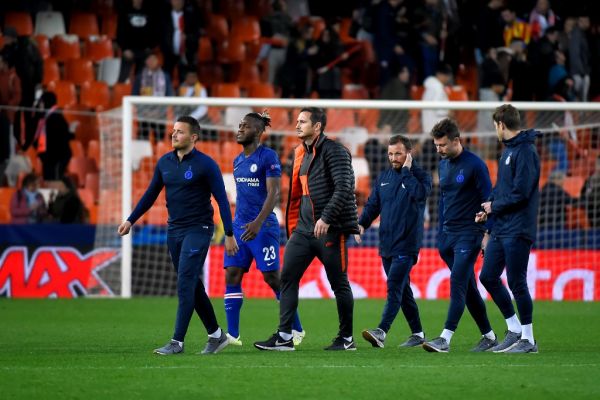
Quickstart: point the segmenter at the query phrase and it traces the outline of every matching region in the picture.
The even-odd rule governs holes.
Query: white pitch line
[[[389,369],[389,366],[373,365],[325,365],[317,366],[307,365],[303,366],[295,365],[260,365],[250,366],[246,365],[242,366],[236,365],[216,365],[198,364],[200,365],[164,366],[157,365],[135,366],[126,367],[124,366],[107,366],[103,367],[95,366],[79,366],[75,367],[61,366],[1,366],[0,370],[7,371],[16,371],[57,370],[61,371],[78,370],[141,370],[196,369],[244,369],[251,368],[274,369],[288,368],[299,369],[327,369],[331,368],[360,369],[365,368],[374,369]],[[494,365],[490,364],[464,364],[458,365],[455,367],[472,368],[480,368],[493,366],[497,368],[529,368],[533,367],[538,368],[542,367],[551,368],[577,368],[600,367],[599,363],[573,364],[524,364],[519,364]],[[439,365],[394,364],[394,368],[429,369],[442,368],[445,366]]]

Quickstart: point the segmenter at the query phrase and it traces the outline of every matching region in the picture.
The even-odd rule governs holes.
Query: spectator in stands
[[[0,105],[12,106],[13,107],[18,106],[21,100],[21,87],[20,80],[15,71],[12,60],[5,58],[8,56],[4,53],[0,53]],[[14,150],[14,145],[11,149],[11,138],[12,128],[14,121],[15,110],[7,109],[0,109],[0,178],[3,177],[6,165]]]
[[[45,181],[58,180],[62,178],[72,156],[69,141],[73,139],[74,135],[70,132],[68,124],[62,113],[58,108],[56,95],[52,92],[44,92],[37,103],[38,115],[38,122],[34,140],[35,145],[43,166],[43,178]]]
[[[339,65],[340,57],[343,57],[343,48],[339,36],[335,30],[328,26],[323,31],[320,37],[312,47],[307,50],[314,70],[314,88],[318,93],[320,98],[327,99],[340,99],[342,90],[341,73]],[[336,63],[333,65],[329,64]]]
[[[153,53],[149,53],[146,57],[145,66],[136,77],[132,90],[133,95],[162,97],[163,96],[173,96],[174,92],[169,74],[163,71],[159,63],[157,55]],[[140,137],[147,138],[150,136],[152,130],[160,141],[163,138],[165,129],[164,124],[160,122],[166,120],[166,111],[164,107],[152,108],[146,107],[138,110],[140,121]]]
[[[549,0],[537,0],[536,7],[530,12],[529,24],[531,27],[531,36],[534,41],[536,41],[543,37],[547,29],[556,25],[558,18],[550,7],[551,6]]]
[[[197,72],[192,69],[185,72],[184,79],[178,89],[177,93],[179,97],[192,97],[207,98],[207,89],[199,82]],[[177,116],[190,115],[199,121],[202,128],[206,124],[211,124],[212,122],[208,116],[208,107],[204,105],[200,105],[198,106],[175,106],[175,112]],[[217,140],[217,132],[213,130],[202,129],[200,136],[200,140]]]
[[[591,60],[591,55],[586,33],[590,27],[590,18],[586,15],[582,15],[577,19],[577,23],[570,34],[569,47],[569,66],[570,74],[574,81],[574,89],[578,99],[581,101],[587,101],[590,84]]]
[[[131,0],[131,4],[124,8],[118,17],[117,36],[116,41],[119,46],[122,53],[122,62],[119,80],[121,82],[128,81],[132,73],[132,69],[135,65],[135,73],[138,74],[144,66],[145,59],[147,54],[158,45],[158,39],[157,34],[159,30],[157,23],[155,14],[151,11],[151,6],[144,4],[144,0]]]
[[[392,78],[384,86],[379,97],[386,100],[410,100],[411,80],[410,72],[407,66],[402,66],[394,62],[391,67],[392,73]],[[378,124],[381,129],[385,132],[397,134],[406,132],[409,116],[408,110],[381,110]]]
[[[528,54],[533,68],[536,72],[534,78],[534,91],[535,99],[539,101],[548,97],[550,93],[550,89],[548,83],[549,72],[555,60],[555,56],[554,52],[558,49],[559,32],[556,27],[550,26],[545,31],[542,38],[535,42],[530,43]]]
[[[566,58],[564,53],[557,49],[554,53],[554,64],[551,66],[547,75],[547,83],[549,90],[549,97],[556,93],[561,93],[566,94],[564,88],[565,83],[571,86],[573,85],[572,78],[570,77],[566,68]],[[561,96],[567,99],[571,99],[570,95],[566,96]]]
[[[160,47],[164,59],[163,68],[169,75],[174,76],[174,68],[178,67],[178,75],[179,79],[184,79],[185,70],[194,68],[196,64],[196,54],[198,47],[199,32],[197,20],[197,16],[191,7],[185,7],[185,0],[170,0],[170,6],[162,16],[163,19],[160,25],[162,32],[160,35],[161,40]]]
[[[272,43],[263,45],[258,59],[268,58],[268,72],[269,82],[276,85],[280,85],[276,78],[279,76],[279,72],[286,60],[286,49],[288,45],[293,27],[293,23],[292,19],[287,12],[287,5],[285,0],[275,0],[272,4],[272,12],[261,20],[261,32],[262,36],[272,38]]]
[[[563,186],[566,174],[562,171],[556,170],[551,173],[547,182],[543,187],[540,193],[540,200],[538,220],[539,227],[542,229],[556,229],[558,230],[565,229],[566,223],[566,207],[574,204],[575,200],[564,190]]]
[[[26,36],[18,37],[16,30],[11,27],[6,27],[3,34],[4,44],[2,51],[3,58],[13,65],[16,73],[20,80],[21,90],[21,95],[19,105],[30,109],[34,106],[36,89],[40,87],[43,76],[43,61],[40,53],[32,38]],[[35,120],[33,116],[33,112],[29,110],[16,112],[14,119],[15,123],[14,131],[19,143],[23,149],[27,149],[31,143],[36,130]]]
[[[592,228],[600,228],[600,206],[599,208],[600,200],[600,155],[596,160],[595,169],[594,173],[586,180],[581,192],[581,202],[586,211],[589,223]]]
[[[290,35],[290,40],[288,44],[284,63],[279,71],[279,75],[277,79],[281,87],[281,98],[287,98],[293,97],[301,99],[307,96],[309,69],[310,71],[308,49],[312,47],[314,42],[312,38],[314,29],[309,23],[299,29],[293,28]]]
[[[87,211],[77,192],[77,190],[72,180],[68,176],[63,176],[57,183],[57,192],[52,193],[48,210],[51,221],[58,222],[64,224],[70,224],[72,223],[79,224],[88,222]]]
[[[437,158],[437,153],[434,145],[430,138],[430,132],[437,122],[449,116],[450,112],[446,109],[436,109],[432,110],[421,110],[421,119],[423,132],[414,147],[414,153],[418,155],[418,159],[423,167],[428,171],[432,171],[436,164]],[[449,84],[452,78],[452,70],[450,65],[442,64],[437,67],[435,75],[429,77],[423,82],[424,90],[422,100],[427,101],[439,102],[448,101],[448,96],[445,90],[445,86]]]
[[[479,100],[496,102],[501,100],[506,88],[506,83],[498,65],[496,48],[488,48],[485,58],[480,67]],[[487,111],[483,110],[478,112],[477,121],[477,133],[483,133],[488,132],[493,133],[495,130],[492,117],[494,111]],[[496,158],[497,140],[495,135],[486,136],[479,138],[479,144],[481,147],[481,156],[485,158]]]
[[[477,64],[481,64],[484,60],[486,49],[502,47],[504,43],[503,38],[504,23],[501,16],[501,11],[504,6],[504,0],[491,0],[483,7],[482,7],[477,18],[475,30],[476,35],[475,39],[476,43],[475,55]]]
[[[443,42],[446,38],[448,33],[447,29],[447,25],[440,0],[424,0],[423,5],[415,10],[414,22],[420,38],[420,43],[422,62],[422,78],[425,79],[436,74],[436,67],[440,61],[439,57],[440,51],[443,47]]]
[[[24,177],[21,189],[17,190],[13,195],[10,206],[11,216],[11,222],[15,224],[40,223],[46,219],[47,213],[47,209],[46,204],[42,195],[39,191],[39,177],[34,173],[30,173]]]
[[[526,45],[521,39],[514,39],[512,42],[510,47],[513,53],[510,64],[509,71],[509,80],[512,81],[512,92],[511,101],[533,101],[535,75],[540,73],[540,71],[534,71],[531,64],[527,58]]]
[[[504,38],[504,45],[508,48],[514,39],[518,39],[522,41],[527,45],[530,41],[531,37],[531,26],[523,20],[517,17],[515,9],[509,5],[503,10],[501,14],[505,24],[503,36]]]

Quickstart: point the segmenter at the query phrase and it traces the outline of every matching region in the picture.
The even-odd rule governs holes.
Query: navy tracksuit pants
[[[483,234],[475,233],[465,234],[443,233],[439,239],[438,248],[440,255],[451,271],[450,282],[450,303],[445,325],[445,329],[456,331],[458,324],[466,306],[476,323],[481,333],[485,334],[492,330],[487,316],[485,304],[478,290],[474,272],[474,264],[481,250],[481,242]]]
[[[180,341],[184,340],[192,315],[195,309],[209,334],[214,332],[218,329],[218,325],[212,304],[209,299],[202,282],[203,267],[208,251],[212,235],[212,229],[198,228],[200,229],[179,234],[169,233],[167,239],[169,251],[177,276],[178,308],[173,339]]]
[[[508,285],[515,299],[521,323],[525,325],[532,323],[533,304],[527,283],[527,268],[532,242],[524,238],[515,237],[501,238],[492,236],[487,244],[482,271],[480,275],[480,280],[506,319],[516,314],[508,291],[502,282],[500,277],[506,265],[507,279]]]

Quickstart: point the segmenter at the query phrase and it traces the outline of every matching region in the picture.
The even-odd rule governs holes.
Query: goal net
[[[175,117],[206,107],[201,122],[202,136],[196,147],[213,158],[221,168],[232,209],[236,201],[232,162],[242,149],[234,140],[234,133],[241,118],[248,112],[268,109],[272,119],[272,126],[263,137],[264,144],[276,150],[280,156],[283,168],[280,206],[275,209],[282,227],[281,242],[282,255],[286,240],[283,224],[289,184],[290,154],[299,142],[294,131],[298,111],[305,106],[324,107],[327,111],[326,134],[344,144],[352,153],[355,178],[355,192],[360,214],[371,190],[371,184],[380,172],[388,168],[387,141],[392,134],[405,134],[414,141],[414,159],[433,174],[434,187],[427,203],[424,239],[418,262],[410,276],[416,297],[429,299],[447,298],[449,294],[449,271],[437,253],[436,240],[439,188],[437,176],[438,159],[428,132],[432,122],[427,115],[449,115],[459,123],[463,144],[483,158],[495,183],[501,146],[494,131],[491,116],[498,103],[455,101],[445,103],[353,100],[309,100],[230,98],[173,98],[125,97],[121,110],[112,110],[100,115],[101,162],[100,191],[96,247],[116,247],[122,252],[120,261],[104,269],[102,278],[116,294],[126,297],[144,295],[175,295],[175,277],[166,246],[166,211],[164,194],[134,227],[132,234],[121,239],[116,234],[116,227],[131,211],[146,189],[158,158],[171,150],[170,133]],[[537,128],[542,134],[536,142],[541,161],[541,198],[537,239],[530,257],[528,275],[530,290],[535,299],[600,300],[600,105],[589,103],[513,103],[522,112],[523,128]],[[361,245],[349,240],[349,275],[355,297],[385,298],[385,278],[378,253],[378,223],[366,232]],[[205,266],[203,279],[211,297],[223,297],[224,288],[222,232],[217,229]],[[333,297],[321,263],[315,259],[302,280],[300,293],[302,297]],[[272,293],[256,269],[252,268],[243,281],[246,297],[271,297]],[[220,223],[217,210],[214,217],[217,228]],[[482,263],[481,256],[476,265],[478,274]]]

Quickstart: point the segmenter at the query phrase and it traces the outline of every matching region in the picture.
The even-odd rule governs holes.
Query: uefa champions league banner
[[[94,248],[95,227],[91,225],[0,225],[0,297],[15,297],[38,298],[52,297],[71,298],[91,295],[100,296],[113,296],[117,294],[103,277],[108,268],[117,268],[121,260],[116,235],[114,248]],[[600,301],[600,250],[566,249],[538,249],[533,251],[530,257],[528,271],[528,284],[533,298],[540,300],[571,300]],[[386,298],[386,281],[377,248],[371,247],[350,247],[348,272],[355,298]],[[449,295],[449,271],[439,256],[436,249],[426,248],[421,250],[419,260],[411,272],[411,284],[416,298],[424,299],[447,299]],[[210,296],[220,298],[224,296],[223,246],[212,246],[205,264],[204,280]],[[300,296],[304,298],[332,298],[333,294],[320,261],[315,260],[301,280]],[[243,281],[245,297],[271,298],[274,294],[264,282],[261,274],[253,266]],[[156,258],[160,260],[156,267],[172,274],[167,278],[173,282],[161,282],[161,288],[169,286],[161,295],[176,295],[173,271],[163,239],[152,244]],[[148,295],[157,294],[150,290],[142,276],[149,266],[144,262],[133,265],[132,285],[134,295]],[[476,263],[476,275],[480,272],[482,261],[481,256]],[[480,284],[481,295],[489,297]],[[281,255],[283,260],[283,245]]]
[[[532,252],[529,260],[528,275],[528,285],[533,298],[539,300],[571,300],[600,301],[600,250],[538,250]],[[349,249],[348,275],[355,298],[386,298],[386,280],[377,248],[354,247]],[[427,248],[421,250],[418,263],[414,266],[410,276],[411,284],[415,297],[423,299],[447,299],[449,295],[449,285],[450,271],[440,258],[436,249]],[[300,284],[300,298],[333,298],[334,296],[321,263],[316,259],[307,270]],[[209,273],[205,279],[210,297],[224,297],[223,247],[212,247],[205,268],[208,267]],[[273,293],[263,280],[261,273],[253,267],[243,280],[244,297],[272,297]],[[482,265],[482,257],[478,258],[475,268],[478,276]],[[482,285],[478,282],[480,292],[484,298],[490,298]],[[283,248],[280,257],[283,259]]]

